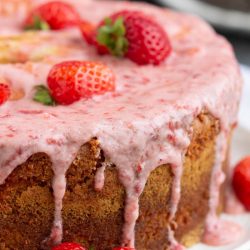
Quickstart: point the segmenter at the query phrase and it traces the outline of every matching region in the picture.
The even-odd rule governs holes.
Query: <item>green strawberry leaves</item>
[[[35,86],[35,93],[33,99],[35,101],[43,104],[47,106],[55,106],[56,104],[55,100],[54,100],[49,91],[47,87],[43,85],[37,85],[39,86]]]
[[[93,245],[91,245],[89,249],[90,250],[95,250]]]
[[[50,30],[50,28],[49,24],[40,18],[40,16],[36,15],[33,17],[33,21],[31,25],[25,27],[25,30]]]
[[[117,56],[125,56],[123,55],[127,52],[128,46],[128,41],[125,35],[126,35],[126,30],[123,19],[122,17],[118,17],[114,22],[109,18],[106,18],[105,23],[105,24],[98,29],[97,34],[97,41],[102,45],[103,45],[108,48],[111,54]]]

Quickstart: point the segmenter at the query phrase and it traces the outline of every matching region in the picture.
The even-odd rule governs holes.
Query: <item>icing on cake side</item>
[[[54,224],[49,241],[56,243],[62,239],[62,221],[61,217],[62,201],[66,188],[65,174],[81,146],[92,138],[97,138],[106,157],[117,166],[120,180],[126,190],[127,195],[124,218],[123,245],[134,246],[134,229],[139,211],[139,198],[150,174],[158,165],[171,164],[175,174],[171,201],[171,220],[175,217],[180,197],[180,187],[184,154],[189,146],[192,133],[192,122],[199,113],[206,109],[219,119],[221,126],[221,133],[217,141],[217,158],[213,172],[214,176],[221,176],[221,165],[225,156],[220,148],[225,146],[225,139],[236,120],[242,81],[231,46],[202,21],[194,17],[156,8],[148,5],[123,2],[111,2],[73,1],[81,11],[84,18],[97,23],[105,16],[115,11],[123,9],[139,9],[154,17],[166,30],[169,35],[173,50],[169,58],[159,66],[139,66],[125,59],[119,59],[108,56],[99,57],[93,49],[86,45],[77,31],[72,30],[52,33],[49,32],[35,35],[53,37],[42,44],[49,50],[51,45],[66,40],[67,50],[62,54],[55,52],[52,57],[46,58],[38,62],[12,65],[8,64],[0,65],[0,75],[9,81],[13,88],[23,87],[26,97],[14,102],[8,102],[0,108],[0,184],[4,183],[9,174],[20,164],[24,162],[34,153],[44,152],[50,156],[53,164],[54,177],[53,186],[56,206]],[[52,65],[66,59],[101,61],[108,65],[116,75],[117,92],[80,101],[69,106],[46,107],[32,101],[34,86],[46,82],[46,77]],[[210,210],[207,221],[207,228],[213,227],[218,202],[217,198],[221,182],[221,178],[215,178],[211,186]],[[97,189],[101,188],[104,182],[104,168],[97,173],[96,181]],[[175,245],[174,235],[171,240],[174,249]],[[15,26],[10,32],[19,32]],[[139,164],[141,171],[137,172]]]

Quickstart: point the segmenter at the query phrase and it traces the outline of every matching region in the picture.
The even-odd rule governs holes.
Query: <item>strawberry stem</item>
[[[33,99],[35,101],[43,104],[47,106],[55,106],[56,104],[55,100],[52,97],[47,87],[43,85],[37,85],[39,86],[35,86],[35,93]]]
[[[106,46],[109,50],[112,55],[119,56],[125,56],[123,55],[127,52],[128,46],[128,41],[125,35],[126,35],[126,29],[124,23],[124,21],[122,17],[118,17],[114,22],[109,18],[105,18],[104,25],[99,28],[97,34],[97,41],[102,45]]]
[[[89,249],[90,250],[95,250],[93,245],[91,245]]]
[[[25,26],[25,30],[50,30],[50,27],[48,23],[41,19],[41,17],[37,15],[36,14],[33,18],[33,20],[32,24],[26,27]]]

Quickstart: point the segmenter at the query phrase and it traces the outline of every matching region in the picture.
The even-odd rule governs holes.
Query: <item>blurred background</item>
[[[165,6],[182,11],[193,13],[200,16],[210,22],[216,29],[220,33],[227,37],[233,45],[235,49],[237,57],[241,64],[244,64],[250,66],[250,0],[143,0],[146,2],[161,6]]]

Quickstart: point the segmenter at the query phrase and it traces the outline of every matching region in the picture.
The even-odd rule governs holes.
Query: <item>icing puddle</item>
[[[249,213],[247,213],[242,205],[238,201],[234,194],[232,188],[226,188],[226,210],[227,214],[223,214],[218,218],[214,221],[214,225],[211,225],[211,231],[204,235],[204,239],[203,240],[211,245],[211,247],[207,245],[203,244],[197,244],[189,250],[214,250],[212,249],[223,250],[246,250],[250,249],[250,218]],[[245,156],[249,154],[250,141],[245,139],[249,137],[249,131],[246,130],[239,126],[236,130],[233,137],[232,143],[232,147],[231,156],[233,165]],[[230,244],[231,239],[238,240],[235,242]],[[217,246],[216,248],[213,246]]]
[[[215,225],[212,232],[208,232],[203,239],[203,241],[207,241],[208,244],[198,244],[190,248],[190,250],[215,250],[213,249],[220,250],[246,250],[250,249],[250,218],[249,214],[244,213],[239,215],[234,215],[222,214],[219,219],[219,224]],[[232,240],[233,239],[236,241],[232,242]]]
[[[203,239],[203,242],[209,245],[213,246],[217,246],[226,245],[237,241],[242,237],[244,233],[244,229],[237,223],[230,221],[219,219],[210,229],[206,229]]]

